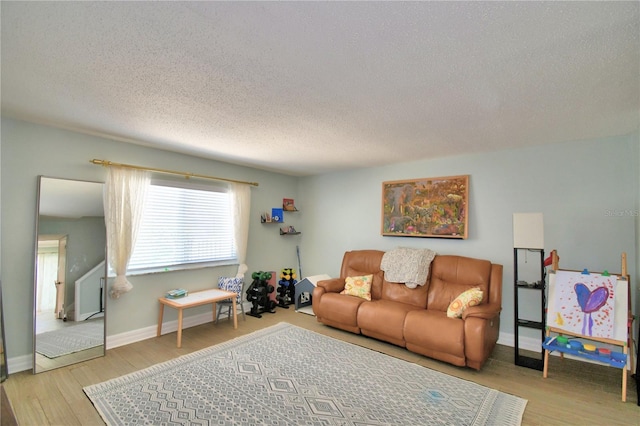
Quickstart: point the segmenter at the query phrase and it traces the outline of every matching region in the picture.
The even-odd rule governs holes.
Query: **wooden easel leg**
[[[547,378],[548,376],[548,366],[549,354],[549,350],[545,349],[544,359],[543,364],[543,378]],[[547,328],[546,334],[546,338],[550,337],[550,332]]]
[[[622,375],[623,373],[622,380],[622,402],[626,402],[627,384],[627,375],[628,377],[627,370],[627,365],[626,362],[624,366],[622,369]],[[623,352],[626,356],[628,349],[626,345],[623,350]]]
[[[543,378],[547,378],[548,376],[548,366],[549,350],[545,349],[544,359],[543,374]]]

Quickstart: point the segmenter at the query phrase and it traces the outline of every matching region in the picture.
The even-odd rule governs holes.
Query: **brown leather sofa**
[[[339,278],[319,281],[313,293],[312,304],[317,320],[323,324],[391,343],[417,353],[458,366],[467,366],[479,371],[494,348],[498,338],[502,295],[502,265],[493,264],[489,261],[453,255],[436,255],[431,264],[427,283],[414,289],[409,288],[402,283],[387,282],[380,266],[384,252],[376,250],[360,250],[345,252]],[[483,301],[478,305],[467,308],[461,318],[449,318],[446,314],[448,306],[459,294],[472,287],[479,287],[483,292]],[[373,274],[370,301],[354,296],[339,293],[344,289],[345,278]]]

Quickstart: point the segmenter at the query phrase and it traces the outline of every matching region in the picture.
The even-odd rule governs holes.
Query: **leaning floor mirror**
[[[105,355],[105,328],[106,300],[105,293],[107,272],[106,261],[106,233],[103,206],[103,183],[62,179],[40,176],[38,180],[36,230],[36,253],[34,277],[34,374]]]

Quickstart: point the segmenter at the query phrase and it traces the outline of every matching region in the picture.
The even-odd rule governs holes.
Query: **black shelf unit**
[[[544,267],[544,249],[522,248],[514,248],[514,314],[515,320],[514,335],[515,339],[514,344],[514,360],[516,365],[534,369],[542,371],[544,366],[542,344],[545,338],[545,332],[546,300],[545,291],[546,273]],[[522,355],[520,352],[520,328],[526,328],[540,330],[540,357],[538,358]],[[526,292],[528,296],[539,291],[540,307],[540,321],[523,318],[520,317],[520,311],[519,300]],[[534,281],[527,281],[520,278],[519,267],[520,255],[528,256],[530,253],[539,254],[539,272],[538,279]],[[526,300],[533,300],[530,296]]]

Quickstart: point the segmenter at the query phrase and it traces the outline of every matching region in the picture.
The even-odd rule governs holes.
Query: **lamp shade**
[[[525,248],[544,249],[544,238],[543,215],[542,213],[513,213],[513,230],[514,248]]]

